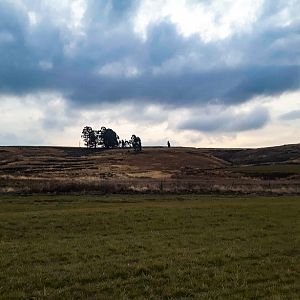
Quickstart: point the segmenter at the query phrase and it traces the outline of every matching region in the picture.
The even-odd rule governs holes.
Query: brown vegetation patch
[[[56,147],[0,147],[0,192],[16,192],[20,193],[43,192],[86,193],[111,192],[185,192],[208,193],[299,193],[300,179],[300,165],[295,163],[300,156],[300,147],[292,144],[290,149],[286,146],[274,148],[237,150],[227,149],[165,148],[161,147],[151,148],[146,148],[140,153],[136,153],[129,149],[116,149],[112,150]],[[263,159],[263,163],[256,163]],[[274,159],[272,163],[264,161],[270,161]],[[276,160],[281,157],[280,161]]]

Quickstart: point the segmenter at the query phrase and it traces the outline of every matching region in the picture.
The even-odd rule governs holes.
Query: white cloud
[[[203,41],[208,42],[220,40],[227,38],[238,33],[251,30],[251,28],[260,15],[264,0],[249,0],[239,1],[233,0],[213,1],[201,2],[182,0],[173,1],[171,0],[162,0],[156,1],[146,0],[141,3],[138,11],[134,20],[134,27],[136,32],[144,39],[146,39],[148,26],[154,23],[167,19],[174,23],[181,34],[186,37],[190,36],[197,33]]]
[[[28,14],[29,22],[31,26],[33,26],[37,25],[39,20],[38,21],[38,17],[36,13],[37,12],[31,11],[29,11]]]
[[[35,93],[20,97],[5,95],[0,96],[0,112],[1,116],[0,123],[2,130],[0,138],[0,144],[5,145],[19,144],[26,145],[61,145],[67,145],[71,143],[71,139],[69,139],[68,134],[64,129],[73,126],[72,121],[72,113],[68,113],[66,110],[66,102],[59,94],[47,93]],[[11,142],[8,137],[11,135],[15,137]],[[64,136],[61,140],[57,137]],[[1,137],[6,139],[1,141]]]
[[[70,27],[76,30],[77,30],[81,31],[83,28],[83,19],[86,11],[87,5],[86,1],[80,0],[73,0],[71,3],[71,20]]]

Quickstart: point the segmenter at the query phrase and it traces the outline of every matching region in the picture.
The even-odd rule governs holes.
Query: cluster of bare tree
[[[125,140],[120,140],[118,136],[115,131],[109,128],[103,127],[99,130],[93,130],[91,126],[87,126],[83,128],[81,137],[83,138],[85,146],[89,148],[97,148],[98,146],[106,148],[112,148],[123,147],[121,148],[132,147],[136,151],[142,151],[141,139],[134,134],[129,141]]]

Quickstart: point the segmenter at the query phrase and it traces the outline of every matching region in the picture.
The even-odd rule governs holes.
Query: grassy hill
[[[213,149],[179,148],[147,147],[140,153],[136,153],[131,149],[116,149],[110,150],[61,147],[0,147],[0,192],[19,192],[23,193],[40,192],[74,192],[95,193],[108,192],[163,192],[246,193],[256,192],[269,193],[298,193],[300,184],[300,144],[254,149]]]

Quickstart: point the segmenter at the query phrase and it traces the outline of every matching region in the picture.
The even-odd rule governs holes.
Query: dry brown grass
[[[252,193],[299,194],[300,176],[296,174],[282,178],[274,178],[270,179],[262,178],[259,173],[249,176],[239,164],[237,169],[227,161],[214,157],[207,149],[181,148],[147,148],[140,154],[127,149],[118,149],[105,151],[101,149],[65,148],[53,147],[1,147],[0,152],[0,193],[7,193],[152,193],[222,193],[247,194]],[[290,164],[285,164],[280,167],[288,168]]]

